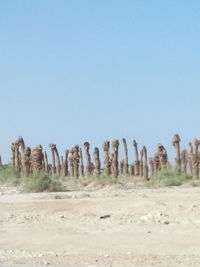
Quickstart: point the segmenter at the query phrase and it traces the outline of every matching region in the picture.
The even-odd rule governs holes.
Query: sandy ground
[[[125,189],[110,187],[95,191],[79,191],[59,193],[19,194],[15,188],[0,187],[0,266],[8,264],[56,265],[73,267],[96,266],[163,266],[200,266],[200,188],[175,188],[147,189],[143,188]]]

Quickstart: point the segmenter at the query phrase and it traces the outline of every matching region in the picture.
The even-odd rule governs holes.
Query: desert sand
[[[0,266],[7,264],[54,265],[71,267],[98,266],[140,266],[200,266],[200,187],[180,187],[153,189],[145,188],[124,189],[119,186],[111,186],[95,191],[88,190],[59,193],[37,193],[21,194],[16,188],[0,186]]]

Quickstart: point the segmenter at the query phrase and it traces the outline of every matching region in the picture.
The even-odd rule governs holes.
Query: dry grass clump
[[[24,191],[29,192],[42,192],[46,191],[51,192],[60,192],[64,191],[64,187],[62,183],[61,178],[57,175],[56,174],[52,175],[48,174],[43,171],[39,172],[40,171],[33,173],[31,176],[22,180],[22,186]]]
[[[148,187],[149,186],[158,187],[179,186],[192,180],[192,177],[186,173],[179,173],[179,171],[175,169],[175,170],[171,168],[166,168],[162,169],[155,175],[146,183]]]
[[[64,190],[64,186],[62,185],[61,178],[57,175],[52,175],[48,174],[43,171],[39,171],[32,174],[27,177],[22,176],[20,172],[13,168],[13,166],[9,164],[9,165],[4,166],[0,171],[0,184],[2,184],[12,186],[20,186],[22,187],[22,191],[29,192],[35,192],[52,191],[56,192],[58,191],[62,191]]]
[[[20,184],[20,180],[21,176],[19,171],[13,168],[11,164],[7,164],[9,165],[5,165],[0,171],[0,184],[5,184],[13,186],[19,185]]]

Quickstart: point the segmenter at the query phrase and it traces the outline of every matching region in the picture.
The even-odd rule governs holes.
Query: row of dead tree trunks
[[[16,141],[11,144],[12,158],[12,164],[15,169],[21,172],[22,176],[28,176],[32,173],[40,171],[44,171],[47,173],[57,174],[63,176],[70,176],[78,178],[80,176],[89,175],[99,175],[103,173],[107,175],[111,175],[117,178],[119,174],[136,176],[140,176],[148,180],[149,176],[158,174],[159,171],[170,166],[166,149],[162,144],[158,144],[156,154],[148,159],[147,150],[145,146],[139,152],[137,143],[134,139],[133,145],[135,160],[132,164],[129,164],[127,141],[124,137],[122,141],[124,152],[124,158],[119,162],[119,140],[116,139],[111,142],[107,140],[103,143],[104,163],[103,168],[101,164],[99,147],[94,147],[93,158],[92,162],[90,151],[90,142],[84,142],[85,158],[86,165],[84,164],[82,148],[78,145],[73,146],[70,150],[66,150],[64,156],[60,156],[55,143],[49,145],[52,157],[52,163],[49,164],[46,150],[44,153],[41,145],[37,145],[31,151],[31,148],[26,146],[22,137],[19,137]],[[177,172],[190,172],[194,179],[199,179],[200,158],[200,154],[198,150],[200,143],[200,138],[195,138],[193,143],[189,142],[189,150],[185,149],[181,151],[180,146],[180,138],[178,134],[175,134],[172,141],[176,154],[175,161]],[[2,165],[1,160],[0,163]]]

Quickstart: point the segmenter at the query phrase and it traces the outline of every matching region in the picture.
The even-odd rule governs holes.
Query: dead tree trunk
[[[167,156],[167,152],[165,148],[162,144],[158,144],[158,153],[160,164],[161,169],[163,169],[167,167],[168,158]]]
[[[54,147],[55,149],[55,144],[50,144],[49,146],[51,150],[52,158],[52,173],[55,174],[56,172],[55,156],[55,151]]]
[[[100,175],[101,171],[101,166],[99,152],[99,148],[95,147],[94,150],[94,155],[93,153],[94,157],[95,169],[95,173],[96,175]]]
[[[21,148],[21,152],[24,152],[25,147],[25,143],[23,138],[20,136],[18,139],[19,147]]]
[[[153,158],[149,158],[149,162],[151,170],[151,176],[154,176],[155,173],[154,166]]]
[[[198,148],[200,144],[200,140],[199,138],[195,138],[194,141],[194,145],[195,147],[193,156],[192,169],[193,179],[199,179],[199,157]]]
[[[140,176],[143,177],[143,171],[144,169],[143,166],[144,168],[143,163],[143,148],[140,152]]]
[[[103,145],[104,155],[104,164],[106,172],[107,175],[111,175],[111,160],[109,150],[110,146],[110,142],[107,140],[103,142],[105,143]]]
[[[74,159],[73,161],[74,156],[74,152],[73,147],[70,151],[69,161],[70,165],[70,173],[73,178],[74,176]]]
[[[120,163],[120,174],[123,174],[124,172],[124,160],[121,160]]]
[[[193,177],[192,171],[192,167],[193,163],[192,165],[193,157],[193,146],[192,142],[189,142],[189,148],[188,157],[190,172],[190,173]]]
[[[60,175],[61,169],[60,157],[57,149],[56,144],[54,147],[56,162],[56,172],[59,176]]]
[[[30,147],[26,147],[23,149],[22,158],[22,174],[24,177],[28,177],[30,175],[31,171],[31,149]]]
[[[118,160],[118,156],[119,142],[116,138],[114,141],[113,139],[112,145],[113,149],[112,160],[112,168],[113,172],[112,172],[114,177],[117,178],[119,174],[119,170],[118,165],[119,165]]]
[[[64,172],[64,160],[63,156],[60,157],[61,167],[61,175],[64,176],[63,174]]]
[[[183,173],[187,173],[187,168],[188,158],[188,154],[186,149],[185,149],[181,151],[181,163],[182,171]]]
[[[77,144],[75,147],[74,145],[73,152],[74,150],[73,157],[74,172],[74,176],[78,179],[79,175],[79,162],[80,158],[79,153],[79,147]]]
[[[124,162],[124,170],[125,174],[129,174],[129,169],[128,171],[129,166],[128,161],[128,150],[126,140],[124,137],[122,140],[123,144],[125,157]]]
[[[143,154],[142,152],[143,158],[143,177],[147,180],[149,180],[148,169],[148,163],[147,150],[145,146],[143,148]]]
[[[134,139],[133,142],[133,143],[135,155],[134,172],[136,176],[139,176],[140,174],[140,165],[139,156],[138,149],[138,145]]]
[[[153,164],[154,174],[157,175],[161,168],[160,164],[160,160],[159,155],[157,152],[154,156],[153,160]]]
[[[134,164],[130,164],[129,167],[129,172],[133,177],[134,175]]]
[[[180,140],[181,142],[179,135],[177,134],[175,134],[173,138],[172,143],[175,148],[176,154],[175,160],[176,162],[176,168],[178,173],[181,173],[181,164],[180,149]]]
[[[11,143],[11,150],[12,154],[11,158],[13,169],[15,169],[15,143]]]
[[[45,172],[48,173],[49,173],[49,168],[48,157],[46,152],[45,150],[44,156],[45,168]]]
[[[62,170],[62,175],[65,177],[69,175],[68,160],[69,151],[67,148],[65,151],[65,157],[63,161]]]
[[[67,150],[69,149],[65,150],[65,154],[64,167],[64,174],[63,172],[64,177],[69,175],[68,160],[69,150]]]
[[[41,145],[37,145],[33,150],[31,154],[31,163],[32,169],[34,173],[39,171],[43,170],[43,156],[42,147]]]
[[[14,144],[15,148],[15,158],[14,156],[15,160],[15,169],[18,171],[20,171],[21,167],[20,169],[21,165],[20,167],[21,163],[20,165],[20,159],[19,144],[17,140]]]
[[[90,152],[89,153],[90,146],[89,142],[85,142],[84,144],[86,156],[86,169],[87,175],[91,175],[92,173],[92,165],[91,161]]]
[[[81,176],[84,176],[84,166],[83,159],[82,150],[83,149],[79,148],[80,156],[80,172]]]

